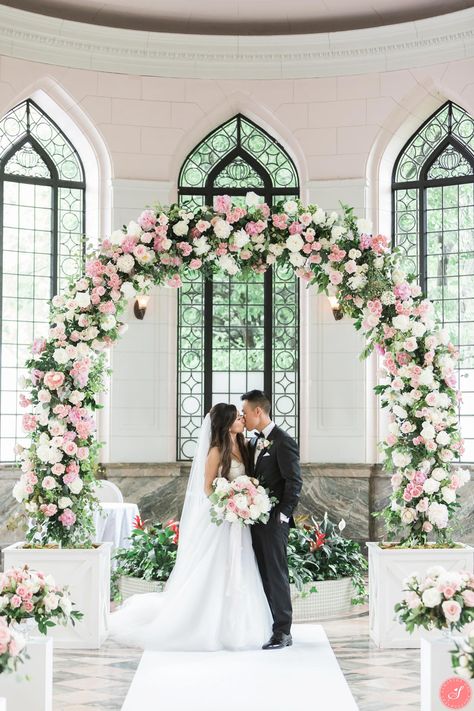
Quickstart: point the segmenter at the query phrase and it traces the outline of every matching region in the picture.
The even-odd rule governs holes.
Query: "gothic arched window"
[[[49,311],[48,300],[64,288],[70,278],[77,278],[82,271],[84,260],[84,209],[85,186],[83,166],[75,149],[56,124],[32,100],[26,100],[8,112],[0,121],[0,271],[1,320],[0,339],[1,350],[0,427],[0,462],[11,462],[15,459],[14,444],[24,440],[18,396],[18,379],[25,373],[21,366],[30,355],[30,348],[34,338],[46,335],[48,329]]]
[[[178,383],[177,460],[190,459],[194,451],[195,435],[204,415],[216,401],[232,402],[240,408],[240,394],[251,388],[264,389],[272,399],[272,418],[294,436],[298,435],[299,326],[298,281],[291,267],[280,267],[268,270],[264,275],[255,274],[248,278],[218,274],[210,281],[205,281],[200,273],[189,274],[179,291],[178,320]],[[212,205],[215,194],[230,194],[237,203],[244,204],[246,192],[253,191],[270,205],[299,195],[298,176],[293,162],[282,146],[263,130],[244,116],[239,114],[210,133],[187,157],[180,172],[178,191],[180,203],[190,207]]]
[[[458,368],[459,386],[464,396],[459,412],[461,431],[466,443],[464,461],[474,461],[474,120],[461,108],[449,100],[426,121],[404,147],[395,164],[393,174],[393,242],[400,248],[407,271],[418,275],[424,292],[434,303],[437,316],[449,332],[452,342],[458,346],[461,354]]]

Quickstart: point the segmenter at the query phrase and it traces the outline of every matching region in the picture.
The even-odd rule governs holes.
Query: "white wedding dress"
[[[122,643],[136,645],[146,649],[180,651],[201,651],[258,649],[272,634],[272,616],[264,591],[252,544],[250,528],[224,521],[219,527],[210,520],[209,501],[199,489],[203,490],[204,471],[200,471],[209,447],[209,422],[205,420],[201,433],[201,440],[193,463],[180,525],[180,536],[176,564],[163,592],[136,595],[128,599],[110,618],[110,637]],[[233,479],[245,473],[243,464],[233,459],[229,479]]]

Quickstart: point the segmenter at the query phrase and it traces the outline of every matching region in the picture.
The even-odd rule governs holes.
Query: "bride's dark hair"
[[[210,448],[217,447],[221,454],[222,476],[228,477],[231,465],[232,455],[232,443],[230,430],[238,415],[236,405],[225,403],[218,403],[210,409],[211,427],[211,437]],[[236,433],[236,439],[241,458],[244,464],[246,472],[248,471],[249,457],[244,435],[241,433]]]

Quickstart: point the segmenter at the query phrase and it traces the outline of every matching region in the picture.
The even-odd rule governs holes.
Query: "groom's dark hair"
[[[259,407],[263,410],[269,415],[271,410],[271,403],[269,399],[264,392],[260,390],[255,389],[247,392],[242,395],[241,398],[242,401],[246,400],[251,403],[255,407]]]

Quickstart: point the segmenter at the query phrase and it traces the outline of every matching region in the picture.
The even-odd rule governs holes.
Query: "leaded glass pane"
[[[14,442],[27,443],[21,424],[23,410],[19,408],[18,398],[19,394],[18,381],[20,375],[25,375],[22,365],[29,356],[29,349],[34,338],[46,336],[49,322],[49,301],[52,296],[65,288],[69,278],[77,279],[83,268],[84,188],[80,159],[70,143],[55,124],[31,101],[26,101],[10,111],[0,122],[0,208],[2,212],[2,231],[1,235],[2,269],[0,286],[2,314],[0,336],[1,355],[0,420],[0,462],[14,461]],[[52,256],[56,251],[58,258],[53,270]]]
[[[429,120],[411,140],[398,160],[395,176],[396,182],[407,182],[419,179],[421,170],[430,155],[432,155],[443,139],[448,135],[450,111],[449,104],[446,104]]]
[[[453,343],[459,347],[460,353],[458,380],[463,397],[459,412],[461,432],[467,447],[462,461],[474,462],[474,152],[474,123],[471,117],[459,107],[449,102],[422,127],[399,158],[395,171],[394,194],[394,241],[402,251],[407,270],[419,275],[425,293],[433,301],[436,316],[447,329]],[[406,166],[418,165],[413,174],[408,174]],[[448,138],[441,151],[439,144],[444,138]],[[403,177],[410,184],[409,188],[403,186]]]
[[[26,142],[9,160],[5,165],[4,170],[5,174],[23,176],[35,178],[50,178],[50,171],[38,153],[33,148],[30,143]]]
[[[233,402],[240,408],[240,395],[251,388],[266,389],[273,394],[273,419],[297,438],[298,394],[298,305],[299,283],[292,269],[278,269],[276,275],[229,276],[222,274],[215,275],[211,284],[206,287],[202,278],[194,274],[184,281],[178,296],[178,381],[179,397],[177,459],[192,458],[194,450],[195,435],[205,413],[205,405],[221,401]],[[297,173],[291,160],[280,146],[256,125],[239,115],[210,134],[186,160],[181,171],[179,189],[180,203],[189,207],[206,204],[212,205],[214,195],[225,193],[232,195],[234,203],[245,206],[245,192],[254,191],[270,204],[299,194]],[[189,305],[189,289],[200,309],[201,319],[192,332],[193,340],[190,348]],[[194,351],[192,367],[185,361],[190,349]],[[210,332],[205,332],[205,312],[212,324]],[[258,162],[258,169],[249,164],[249,156]],[[272,363],[272,372],[266,372],[266,363]],[[206,343],[210,354],[206,362]],[[208,180],[211,170],[215,179]],[[198,412],[194,410],[199,399]]]

